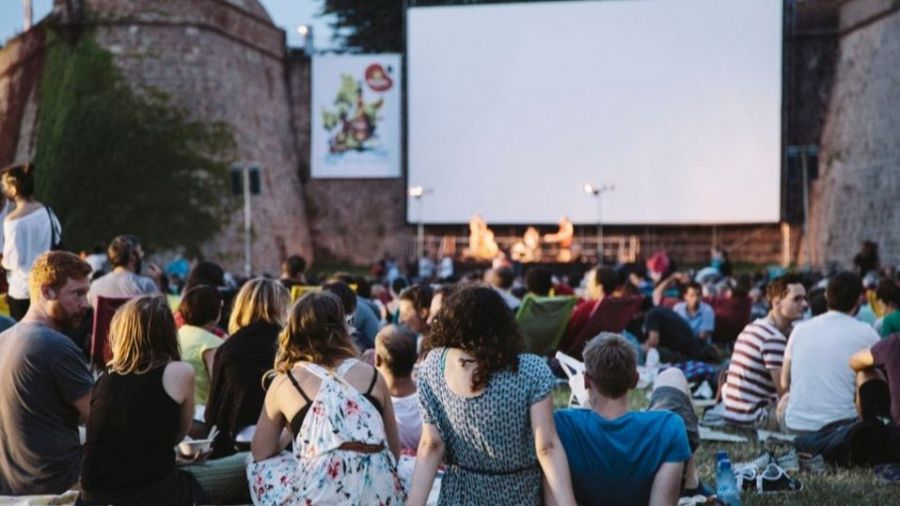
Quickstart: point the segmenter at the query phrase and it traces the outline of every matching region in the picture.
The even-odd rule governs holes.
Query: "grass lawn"
[[[877,481],[872,470],[867,468],[844,469],[830,468],[826,474],[819,476],[807,473],[791,473],[792,477],[800,480],[804,486],[803,491],[776,495],[760,495],[744,492],[742,496],[742,505],[799,505],[822,506],[867,505],[889,505],[900,506],[900,486],[888,484]],[[789,451],[792,447],[787,444],[767,443],[763,445],[751,439],[749,443],[725,443],[704,441],[696,452],[696,456],[702,480],[714,489],[715,484],[715,453],[720,448],[728,452],[732,462],[747,461],[757,457],[766,450],[779,454]],[[563,407],[568,406],[569,392],[568,386],[562,386],[554,392],[554,406]],[[630,396],[631,409],[644,409],[648,404],[644,391],[634,391]]]

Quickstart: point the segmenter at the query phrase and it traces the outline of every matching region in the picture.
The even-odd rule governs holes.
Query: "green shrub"
[[[191,254],[219,231],[230,213],[233,200],[228,196],[229,172],[235,144],[229,125],[222,123],[205,123],[189,119],[188,112],[171,104],[166,94],[151,88],[132,89],[113,61],[113,56],[94,41],[90,33],[83,33],[74,44],[51,32],[48,39],[41,84],[35,161],[37,197],[52,207],[62,222],[64,243],[72,250],[86,249],[99,240],[104,242],[121,233],[137,234],[150,246],[156,248],[185,247]]]

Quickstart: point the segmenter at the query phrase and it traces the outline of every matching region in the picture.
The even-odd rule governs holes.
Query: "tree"
[[[332,14],[336,18],[332,25],[336,37],[346,49],[353,51],[377,53],[378,52],[401,52],[403,48],[403,12],[404,2],[400,0],[323,0],[323,14]]]
[[[37,197],[52,207],[62,221],[64,244],[73,250],[86,249],[97,241],[106,241],[119,234],[132,233],[141,236],[146,244],[159,248],[184,247],[192,253],[220,230],[231,209],[228,197],[229,171],[235,145],[230,128],[224,123],[206,123],[190,120],[183,109],[172,106],[164,93],[151,88],[133,90],[114,63],[112,55],[95,43],[89,32],[83,33],[72,43],[50,32],[41,83],[35,162]]]
[[[401,0],[323,0],[322,14],[334,15],[335,21],[331,25],[334,30],[335,37],[345,49],[356,52],[402,52],[404,48],[403,24],[404,20],[404,3],[407,7],[502,3],[546,1],[548,0],[409,0],[405,2]]]

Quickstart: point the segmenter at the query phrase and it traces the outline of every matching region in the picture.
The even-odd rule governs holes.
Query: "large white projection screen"
[[[465,223],[478,212],[491,224],[552,224],[565,214],[578,224],[713,224],[778,222],[780,217],[782,45],[782,0],[614,0],[410,8],[408,12],[408,184],[432,190],[423,197],[424,223]],[[601,203],[583,190],[585,183],[615,185],[615,190],[601,195]],[[419,205],[411,197],[407,210],[410,223],[419,220]]]

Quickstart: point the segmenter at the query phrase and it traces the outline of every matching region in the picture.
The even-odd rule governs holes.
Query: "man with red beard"
[[[60,331],[76,327],[89,308],[87,297],[91,267],[70,252],[50,251],[36,258],[29,276],[30,307],[20,322],[0,335],[0,472],[0,495],[59,494],[75,486],[79,481],[82,456],[82,449],[77,428],[88,416],[93,379],[80,349]]]

